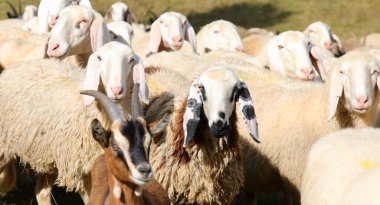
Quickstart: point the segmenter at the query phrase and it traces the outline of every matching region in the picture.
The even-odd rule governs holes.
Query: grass
[[[197,31],[200,26],[204,25],[213,20],[222,19],[230,20],[236,24],[246,27],[260,27],[272,30],[282,31],[287,30],[301,30],[305,29],[307,25],[314,21],[321,20],[331,25],[333,31],[343,38],[350,37],[352,33],[360,37],[371,32],[380,32],[380,25],[377,20],[380,19],[380,8],[377,0],[343,0],[339,1],[323,0],[310,0],[306,1],[296,0],[205,0],[201,1],[181,0],[124,0],[131,8],[138,18],[144,23],[150,23],[162,12],[173,10],[186,14]],[[104,13],[115,0],[91,0],[93,5],[99,12]],[[5,12],[10,10],[4,0],[0,0],[0,19],[6,18]],[[22,5],[31,4],[37,5],[40,0],[20,0]],[[17,5],[18,0],[8,0]]]

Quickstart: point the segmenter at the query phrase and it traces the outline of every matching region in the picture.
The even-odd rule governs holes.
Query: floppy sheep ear
[[[100,79],[100,67],[99,62],[97,58],[97,53],[93,53],[89,58],[86,70],[86,76],[82,89],[85,90],[98,90],[99,83]],[[86,95],[82,97],[84,98],[84,103],[86,106],[91,104],[95,99],[95,98],[91,96]]]
[[[194,139],[195,132],[198,124],[200,120],[200,116],[203,102],[202,104],[201,93],[199,87],[198,79],[195,79],[192,84],[190,88],[186,106],[186,109],[183,117],[183,121],[184,139],[183,147],[187,147]]]
[[[159,19],[156,20],[156,21],[152,23],[150,33],[150,37],[148,49],[147,57],[152,54],[155,53],[157,53],[161,42],[161,33],[160,28],[161,24]]]
[[[258,131],[258,123],[257,123],[255,111],[252,99],[247,86],[246,86],[245,82],[241,81],[239,81],[236,86],[237,92],[235,99],[236,102],[239,102],[240,107],[240,111],[242,115],[250,135],[255,142],[260,143]]]
[[[91,45],[93,52],[97,51],[98,48],[107,43],[110,41],[109,32],[109,31],[102,17],[98,16],[97,18],[96,16],[91,25],[90,30]]]
[[[325,81],[327,76],[325,67],[324,66],[323,60],[322,56],[320,52],[316,46],[311,46],[310,51],[310,58],[315,61],[316,61],[317,65],[316,70],[320,76],[323,81]]]
[[[80,0],[79,6],[80,5],[85,6],[89,8],[92,8],[92,6],[89,0]]]
[[[328,105],[328,121],[329,121],[334,117],[337,107],[338,103],[343,91],[343,85],[342,78],[339,71],[338,66],[333,72],[331,77]]]
[[[189,41],[192,47],[194,53],[197,53],[196,40],[195,32],[192,26],[187,19],[186,19],[184,23],[185,31],[185,40]]]
[[[108,138],[106,130],[104,129],[102,125],[98,119],[93,119],[91,123],[91,132],[93,137],[103,148],[108,147]]]
[[[138,56],[134,56],[135,60],[132,67],[133,75],[133,80],[135,84],[138,83],[140,84],[139,89],[139,96],[143,103],[147,104],[149,103],[149,90],[147,85],[145,76],[144,67],[141,60]]]

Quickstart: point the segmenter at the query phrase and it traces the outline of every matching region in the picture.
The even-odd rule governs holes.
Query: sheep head
[[[110,41],[109,32],[102,17],[96,12],[88,7],[76,5],[72,5],[65,8],[60,12],[60,16],[50,33],[49,39],[47,43],[47,54],[49,57],[53,57],[61,59],[71,55],[76,55],[84,53],[91,53],[96,51],[101,46]]]
[[[200,120],[202,109],[208,121],[208,125],[213,135],[218,138],[223,137],[231,130],[230,123],[230,118],[235,108],[235,103],[240,102],[240,110],[243,116],[250,134],[253,139],[258,143],[258,131],[255,113],[252,100],[247,87],[244,82],[239,80],[233,72],[223,67],[215,67],[209,69],[204,72],[196,79],[192,82],[189,92],[186,108],[184,115],[183,127],[185,135],[183,147],[185,147],[193,141],[194,136],[198,123]]]
[[[130,47],[124,44],[117,42],[109,42],[100,48],[90,56],[87,66],[86,78],[83,87],[84,90],[98,90],[100,79],[109,98],[115,101],[118,101],[124,98],[127,92],[127,80],[131,74],[134,83],[139,83],[139,94],[142,101],[148,104],[149,91],[146,83],[144,69],[141,59],[136,55],[135,55]],[[94,98],[90,96],[85,96],[84,100],[86,105],[92,104]]]
[[[182,47],[184,39],[185,40],[189,41],[192,46],[194,53],[196,53],[196,44],[195,33],[193,28],[185,16],[179,13],[175,12],[166,12],[160,16],[157,20],[152,23],[150,34],[149,50],[147,55],[154,53],[158,53],[159,49],[161,43],[163,46],[172,50],[178,50]]]
[[[228,21],[222,20],[218,20],[206,25],[202,29],[205,33],[200,40],[204,43],[203,44],[207,50],[224,50],[237,51],[244,52],[244,47],[242,43],[236,27],[235,25]]]
[[[359,50],[357,51],[353,51],[348,53],[341,58],[335,68],[332,74],[329,97],[328,112],[329,110],[328,120],[331,120],[335,114],[339,100],[341,100],[345,108],[350,112],[361,114],[367,113],[373,104],[377,90],[380,88],[380,63],[378,59],[380,59],[380,50],[375,50],[365,51]]]
[[[278,72],[285,76],[292,78],[297,78],[303,80],[313,80],[319,76],[323,81],[326,77],[326,74],[321,55],[317,47],[310,43],[310,42],[306,35],[301,32],[295,31],[287,31],[273,38],[269,46],[268,53],[268,57],[270,69]]]
[[[108,19],[114,21],[124,21],[130,23],[130,24],[136,21],[135,17],[134,16],[130,10],[127,4],[126,4],[122,2],[117,2],[113,4],[112,4],[111,8],[106,12],[105,17],[108,21]]]

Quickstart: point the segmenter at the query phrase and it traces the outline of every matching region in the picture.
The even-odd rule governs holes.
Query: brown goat
[[[150,133],[147,131],[147,124],[144,119],[140,116],[140,109],[138,103],[134,103],[132,107],[133,113],[132,119],[126,119],[120,109],[109,99],[104,95],[95,91],[87,91],[83,94],[88,94],[98,99],[107,111],[111,124],[110,130],[105,130],[99,120],[94,119],[91,124],[91,129],[93,137],[103,148],[105,153],[98,157],[95,162],[92,169],[92,189],[88,205],[121,204],[137,205],[144,204],[170,204],[167,194],[161,185],[156,180],[151,180],[152,176],[152,170],[148,160],[148,152],[151,141]],[[172,97],[163,95],[164,100],[169,103],[163,104],[157,97],[151,105],[147,109],[157,109],[156,104],[163,106],[170,105]],[[165,118],[167,113],[157,112],[163,118],[148,116],[157,119],[159,124],[163,122],[165,125],[167,120],[160,120]],[[148,127],[155,132],[163,126],[157,126],[157,122],[151,122]],[[131,101],[136,102],[136,94]]]

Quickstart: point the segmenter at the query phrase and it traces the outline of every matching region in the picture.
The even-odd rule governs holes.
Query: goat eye
[[[284,46],[280,45],[278,45],[279,50],[280,49],[284,48]]]
[[[118,148],[117,144],[113,143],[111,145],[111,149],[116,152],[119,151],[119,146]]]

